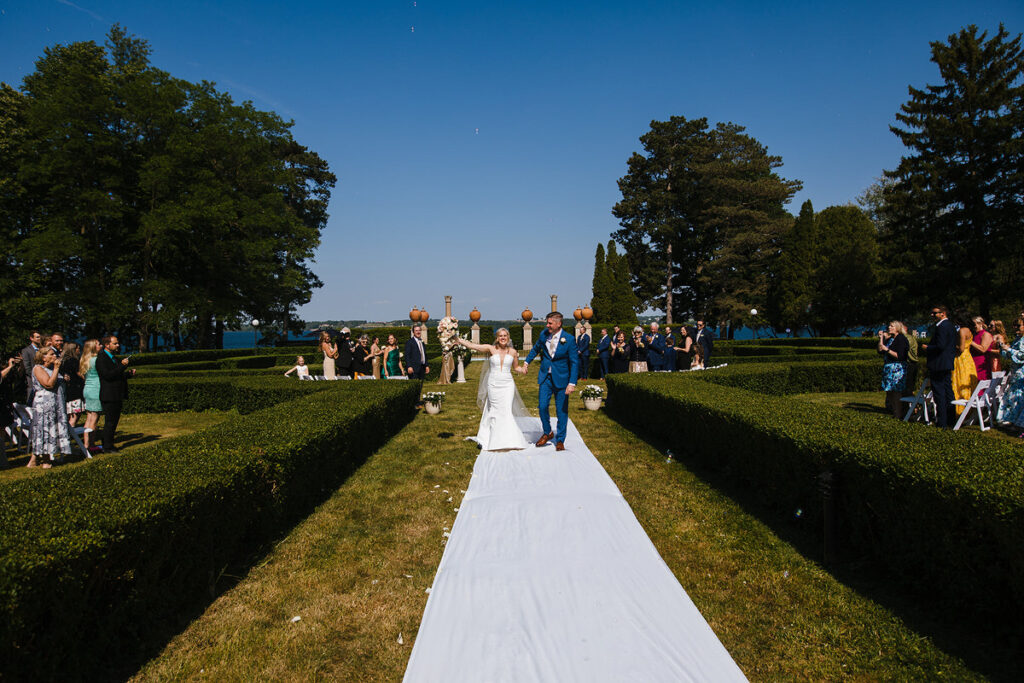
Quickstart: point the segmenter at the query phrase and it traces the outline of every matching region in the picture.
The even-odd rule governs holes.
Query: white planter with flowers
[[[604,393],[604,389],[597,385],[586,385],[580,392],[585,408],[594,411],[599,410],[602,404]]]
[[[445,397],[445,392],[426,392],[421,396],[425,409],[428,414],[438,414],[441,410],[441,405]]]

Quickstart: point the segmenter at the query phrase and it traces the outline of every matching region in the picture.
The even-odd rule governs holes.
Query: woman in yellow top
[[[969,399],[978,383],[977,369],[970,351],[973,338],[973,334],[970,323],[962,316],[958,316],[956,321],[959,325],[959,336],[958,355],[955,360],[952,376],[953,391],[955,398],[965,400]],[[964,406],[956,405],[956,411],[958,415],[963,412]]]

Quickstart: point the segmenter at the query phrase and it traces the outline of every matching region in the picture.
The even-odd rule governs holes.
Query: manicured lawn
[[[420,415],[374,455],[321,506],[137,674],[137,680],[195,679],[226,680],[401,680],[431,584],[444,548],[444,532],[451,528],[463,491],[467,488],[477,449],[463,437],[475,433],[479,416],[474,403],[479,366],[473,364],[468,384],[441,387],[449,397],[440,416]],[[935,680],[974,680],[982,677],[877,603],[848,587],[690,469],[598,412],[586,412],[574,396],[570,413],[593,452],[612,476],[663,557],[748,677],[754,680]],[[528,407],[536,402],[535,374],[518,382]]]
[[[212,411],[145,414],[127,414],[122,416],[118,426],[117,443],[123,454],[128,454],[135,447],[168,438],[194,432],[214,425],[237,415],[234,411]],[[6,470],[0,470],[0,482],[32,476],[40,476],[63,468],[88,466],[90,462],[109,457],[121,457],[117,455],[94,454],[93,460],[85,459],[75,448],[75,455],[67,460],[67,464],[59,466],[51,470],[24,467],[30,458],[22,452],[17,454],[13,449],[7,450],[8,466]],[[102,431],[103,421],[102,416],[98,425],[98,431]],[[84,424],[84,418],[80,424]]]

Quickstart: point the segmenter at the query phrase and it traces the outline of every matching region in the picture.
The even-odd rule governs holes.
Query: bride
[[[529,445],[516,421],[517,416],[525,417],[529,416],[515,385],[513,372],[519,365],[517,351],[511,346],[509,331],[505,328],[498,328],[494,344],[476,344],[459,337],[457,343],[474,351],[485,352],[489,355],[484,362],[478,390],[477,403],[483,412],[476,437],[467,437],[478,443],[482,449],[487,451],[523,449]]]

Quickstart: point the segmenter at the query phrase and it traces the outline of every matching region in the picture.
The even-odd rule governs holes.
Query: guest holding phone
[[[105,453],[119,452],[114,443],[114,437],[121,414],[123,403],[128,394],[127,379],[135,374],[135,370],[127,368],[130,356],[117,361],[114,355],[121,349],[117,336],[109,335],[101,339],[102,350],[98,355],[96,361],[96,369],[100,379],[100,399],[104,415],[103,444]]]

